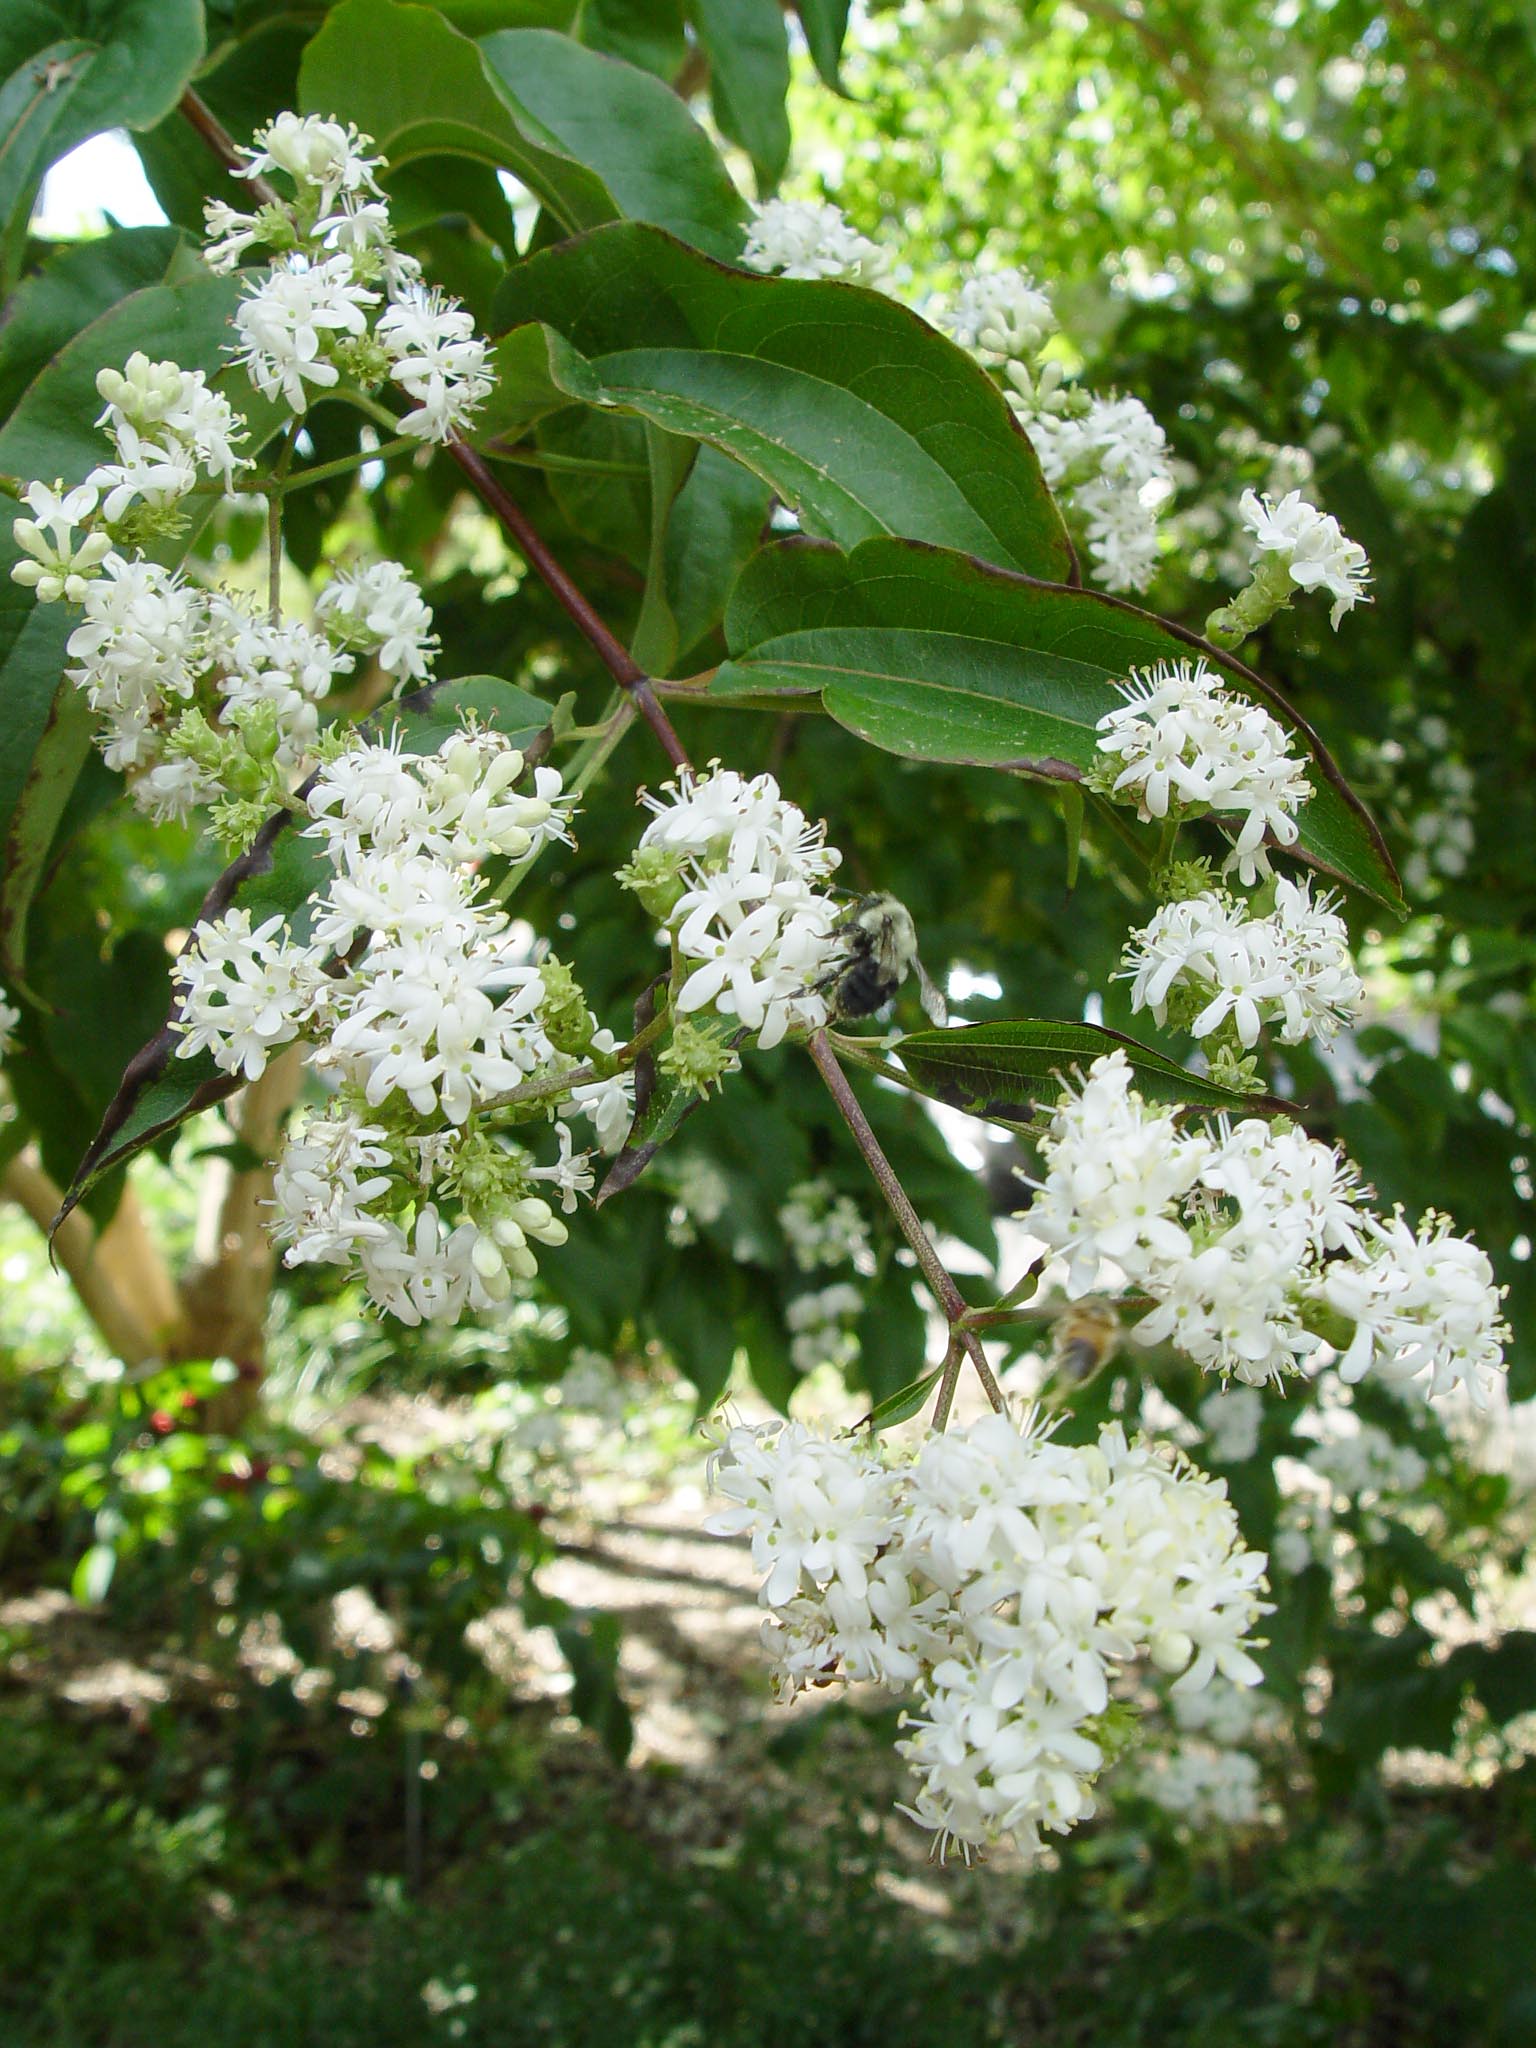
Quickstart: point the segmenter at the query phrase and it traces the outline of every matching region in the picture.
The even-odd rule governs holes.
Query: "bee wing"
[[[937,1028],[944,1028],[948,1021],[947,1003],[943,993],[930,977],[920,959],[913,958],[922,1006],[931,1023]]]

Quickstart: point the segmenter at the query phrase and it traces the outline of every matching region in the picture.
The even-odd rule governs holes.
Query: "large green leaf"
[[[1008,574],[954,553],[881,538],[845,554],[795,541],[764,549],[745,570],[727,611],[726,630],[732,657],[711,685],[715,698],[753,702],[818,697],[832,718],[874,745],[909,758],[991,768],[1076,783],[1098,760],[1095,721],[1121,701],[1113,685],[1134,667],[1199,652],[1238,689],[1264,702],[1294,733],[1310,757],[1314,795],[1300,813],[1300,850],[1310,861],[1398,909],[1398,879],[1379,833],[1313,731],[1257,675],[1174,626],[1109,595]]]
[[[664,227],[684,241],[717,256],[734,257],[742,247],[746,209],[715,148],[680,100],[658,77],[548,30],[517,30],[489,36],[480,45],[494,80],[572,157],[600,176],[613,202],[608,212]]]
[[[841,90],[840,63],[850,9],[850,0],[797,0],[797,9],[812,58],[824,83],[835,90]]]
[[[69,605],[42,606],[9,576],[19,552],[6,521],[0,523],[0,758],[0,844],[5,849],[0,892],[0,961],[13,975],[20,970],[27,908],[37,887],[59,817],[88,751],[90,724],[71,686],[61,682],[66,640],[79,615]],[[136,349],[217,373],[239,280],[211,276],[200,268],[195,275],[179,283],[148,286],[109,306],[66,341],[35,375],[0,432],[0,469],[25,478],[78,483],[110,450],[94,423],[101,407],[94,379],[101,364],[118,364]],[[59,296],[62,306],[78,303],[72,290]]]
[[[33,201],[47,167],[77,144],[110,127],[150,128],[174,108],[204,52],[203,8],[199,0],[6,0],[0,11],[0,241],[6,250],[6,274],[13,274]]]
[[[745,149],[753,164],[760,194],[776,187],[788,160],[791,137],[786,101],[790,82],[789,47],[784,12],[779,0],[692,0],[693,21],[711,65],[711,102],[722,133]]]
[[[601,178],[564,149],[525,107],[472,40],[453,29],[436,9],[389,0],[340,0],[308,47],[300,70],[300,101],[304,111],[351,120],[370,136],[394,166],[428,154],[480,158],[514,174],[571,231],[613,218],[616,208]]]
[[[29,384],[76,333],[141,288],[201,274],[201,266],[181,231],[173,227],[126,228],[98,239],[63,245],[40,269],[30,275],[11,298],[0,334],[0,419],[9,414]]]
[[[240,1081],[220,1072],[208,1054],[179,1058],[180,1036],[168,1020],[132,1059],[93,1141],[74,1173],[59,1221],[107,1175],[197,1113],[236,1092]],[[306,906],[331,872],[317,842],[291,829],[290,815],[282,812],[267,822],[252,847],[224,872],[201,908],[199,923],[238,908],[249,912],[253,926],[276,914],[285,917],[301,940],[310,928]],[[433,685],[380,712],[369,728],[401,727],[405,752],[434,752],[468,715],[504,734],[518,746],[528,749],[551,725],[552,707],[512,684],[488,675]]]
[[[766,278],[715,263],[656,228],[629,223],[605,227],[539,254],[511,271],[498,300],[498,318],[509,328],[539,321],[548,332],[548,373],[561,389],[591,404],[623,406],[674,432],[712,443],[757,473],[817,532],[848,546],[879,534],[901,534],[970,552],[1011,567],[1064,577],[1074,571],[1070,547],[1032,449],[991,380],[961,351],[912,313],[874,292],[841,283]]]
[[[1236,1115],[1281,1111],[1287,1106],[1269,1097],[1242,1095],[1195,1076],[1170,1057],[1105,1027],[1043,1020],[981,1024],[907,1035],[893,1050],[918,1090],[977,1116],[1004,1123],[1029,1123],[1038,1102],[1054,1100],[1066,1079],[1101,1056],[1119,1050],[1128,1056],[1139,1092],[1155,1101],[1224,1110]]]

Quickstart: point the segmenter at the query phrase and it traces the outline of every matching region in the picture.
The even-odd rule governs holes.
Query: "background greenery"
[[[745,1670],[726,1767],[623,1766],[633,1736],[616,1622],[540,1586],[609,1500],[692,1483],[688,1423],[732,1381],[782,1403],[797,1387],[782,1303],[800,1284],[774,1220],[791,1185],[817,1173],[861,1203],[876,1245],[852,1379],[877,1397],[912,1377],[923,1320],[892,1238],[804,1062],[764,1058],[625,1200],[587,1218],[525,1314],[447,1338],[387,1336],[323,1273],[277,1274],[235,1341],[205,1220],[252,1164],[217,1118],[96,1191],[92,1230],[140,1230],[191,1306],[183,1358],[115,1375],[18,1209],[5,1212],[0,1395],[0,2018],[22,2048],[422,2041],[756,2045],[808,2027],[829,2042],[1344,2043],[1532,2040],[1533,1642],[1520,1581],[1531,1523],[1528,1461],[1378,1402],[1363,1411],[1427,1458],[1425,1486],[1389,1509],[1353,1506],[1354,1569],[1285,1579],[1270,1652],[1269,1825],[1234,1837],[1188,1829],[1128,1792],[1042,1872],[923,1873],[890,1804],[889,1718],[828,1705],[785,1725]],[[1446,1207],[1487,1246],[1510,1290],[1513,1396],[1536,1394],[1528,1144],[1536,1110],[1532,670],[1536,644],[1536,499],[1531,482],[1533,25],[1518,0],[1462,8],[1297,0],[935,0],[858,12],[837,72],[840,7],[698,0],[459,0],[439,13],[469,38],[550,27],[631,66],[592,160],[620,212],[731,254],[740,204],[688,142],[674,183],[637,177],[635,140],[674,118],[664,79],[723,137],[740,188],[829,195],[908,266],[911,293],[944,288],[981,255],[1049,280],[1083,374],[1148,402],[1181,459],[1174,550],[1149,604],[1192,625],[1230,592],[1237,494],[1300,482],[1371,551],[1376,603],[1333,637],[1314,608],[1281,615],[1250,655],[1314,723],[1377,810],[1410,883],[1407,921],[1352,901],[1375,1004],[1349,1073],[1297,1054],[1289,1079],[1315,1130],[1342,1135],[1386,1200]],[[502,103],[477,113],[431,9],[70,4],[0,25],[15,124],[0,170],[9,299],[0,337],[0,470],[33,458],[37,387],[71,337],[141,290],[184,290],[203,199],[223,175],[175,108],[188,79],[234,133],[322,91],[382,137],[423,111],[479,123],[469,156],[422,150],[390,182],[409,246],[493,328],[507,262],[558,232],[492,173],[535,161]],[[1130,1019],[1110,972],[1138,886],[1115,843],[1089,838],[1070,900],[1062,818],[1036,788],[976,770],[919,766],[864,747],[836,723],[680,709],[693,756],[774,768],[847,851],[853,884],[891,888],[914,908],[931,968],[967,970],[967,1016]],[[165,935],[187,925],[219,865],[205,842],[132,822],[93,763],[49,829],[27,934],[27,1014],[4,1149],[66,1185],[129,1058],[164,1013]],[[441,461],[373,488],[300,494],[287,535],[293,586],[350,547],[380,547],[423,569],[450,674],[498,673],[595,716],[606,680]],[[759,536],[767,493],[715,456],[669,536],[667,673],[713,665],[727,586]],[[578,853],[540,871],[519,901],[536,927],[569,926],[570,957],[606,1020],[623,1023],[637,942],[607,882],[636,829],[622,801],[589,807]],[[651,534],[647,488],[510,470],[539,527],[621,631],[635,627]],[[127,124],[170,224],[54,250],[25,234],[37,177],[83,136]],[[955,1156],[916,1104],[879,1093],[870,1107],[920,1209],[989,1261],[1011,1150],[980,1171]],[[555,1632],[583,1729],[506,1689],[464,1635],[510,1602]],[[610,1360],[620,1392],[597,1433],[509,1463],[506,1419],[551,1414],[577,1343]],[[1269,1543],[1280,1507],[1272,1459],[1306,1452],[1303,1401],[1272,1403],[1259,1459],[1231,1476],[1250,1542]],[[644,464],[644,429],[577,403],[544,417],[529,449]],[[0,602],[8,703],[55,675],[9,583]],[[476,1430],[384,1448],[366,1402],[476,1412]],[[390,87],[346,54],[383,17],[433,50]],[[361,1585],[392,1625],[394,1650],[337,1646],[330,1602]],[[231,576],[260,573],[256,524],[231,517],[198,542]],[[254,1676],[249,1633],[271,1629],[323,1690]],[[357,446],[352,419],[318,408],[313,462]],[[81,1690],[78,1673],[122,1664],[162,1682]],[[534,95],[534,46],[482,46]],[[1079,1404],[1084,1429],[1126,1393],[1111,1369]],[[1158,1389],[1187,1416],[1201,1391],[1166,1367]]]

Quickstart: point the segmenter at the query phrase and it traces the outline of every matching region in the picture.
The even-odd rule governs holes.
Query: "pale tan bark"
[[[139,1365],[180,1348],[182,1309],[176,1286],[160,1252],[149,1233],[133,1188],[128,1186],[107,1228],[100,1231],[82,1209],[73,1211],[52,1239],[52,1253],[108,1347],[128,1365]],[[62,1204],[62,1193],[30,1149],[11,1159],[0,1174],[0,1193],[15,1201],[45,1234]]]

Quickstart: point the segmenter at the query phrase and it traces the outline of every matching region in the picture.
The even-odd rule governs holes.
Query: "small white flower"
[[[88,532],[76,543],[75,532],[96,510],[100,493],[89,481],[66,492],[61,483],[52,488],[34,480],[23,494],[31,516],[14,519],[12,533],[25,558],[12,565],[12,580],[33,589],[39,602],[83,602],[92,578],[111,552],[111,538],[102,531]]]
[[[408,286],[380,317],[375,335],[393,359],[390,375],[415,402],[415,409],[401,418],[401,432],[444,444],[459,434],[493,386],[487,366],[487,343],[475,333],[473,316],[457,302],[437,291]]]
[[[252,284],[233,317],[239,345],[234,355],[264,397],[283,400],[296,414],[305,412],[312,396],[309,385],[324,391],[339,382],[339,372],[327,354],[337,337],[358,337],[367,333],[369,309],[379,302],[379,294],[356,281],[350,258],[341,253],[310,263],[296,259],[276,263],[263,281]]]
[[[373,175],[383,160],[365,153],[372,138],[336,121],[285,111],[254,133],[253,146],[240,150],[248,162],[235,175],[251,179],[279,170],[288,174],[300,189],[300,195],[319,212],[328,211],[342,193],[379,192]]]
[[[1256,556],[1280,556],[1294,585],[1304,590],[1324,589],[1333,599],[1329,621],[1336,631],[1344,614],[1360,602],[1368,601],[1369,561],[1364,549],[1344,534],[1336,519],[1317,510],[1294,489],[1277,503],[1250,490],[1243,494],[1239,507],[1243,521],[1252,536]]]
[[[190,1057],[206,1049],[222,1071],[253,1080],[263,1072],[272,1051],[298,1037],[322,980],[322,954],[289,941],[281,916],[273,916],[253,931],[249,912],[237,909],[197,927],[175,970],[183,990],[183,1007],[177,1023],[180,1057]]]
[[[1485,1405],[1496,1376],[1504,1368],[1503,1347],[1510,1333],[1501,1313],[1502,1294],[1486,1255],[1471,1240],[1453,1235],[1448,1218],[1429,1212],[1415,1233],[1399,1209],[1388,1221],[1373,1221],[1362,1256],[1328,1265],[1319,1292],[1328,1306],[1357,1323],[1355,1333],[1338,1366],[1345,1382],[1358,1381],[1369,1371],[1390,1382],[1428,1381],[1424,1391],[1434,1397],[1463,1384],[1477,1406]]]
[[[359,569],[339,571],[327,584],[316,605],[316,614],[326,631],[353,652],[373,651],[380,667],[402,680],[423,681],[429,675],[437,641],[431,630],[433,615],[418,587],[398,562],[382,561]]]
[[[1287,732],[1265,710],[1228,690],[1202,659],[1181,659],[1134,671],[1121,689],[1125,704],[1098,720],[1099,751],[1121,761],[1112,792],[1134,802],[1142,819],[1162,819],[1176,806],[1234,816],[1241,821],[1228,864],[1246,884],[1269,869],[1263,842],[1267,833],[1283,846],[1294,845],[1300,833],[1294,814],[1311,793],[1303,763],[1291,756]]]
[[[984,363],[998,364],[1015,359],[1032,360],[1058,327],[1050,296],[1027,271],[1012,269],[996,272],[979,272],[967,279],[953,305],[941,314],[941,323],[959,345],[975,352]]]
[[[877,244],[854,231],[837,207],[822,203],[775,199],[753,206],[753,221],[742,256],[743,263],[753,269],[799,279],[845,279],[870,285],[878,284],[889,262]]]
[[[10,1002],[3,988],[0,988],[0,1060],[6,1058],[15,1048],[15,1031],[21,1020],[21,1011]]]

